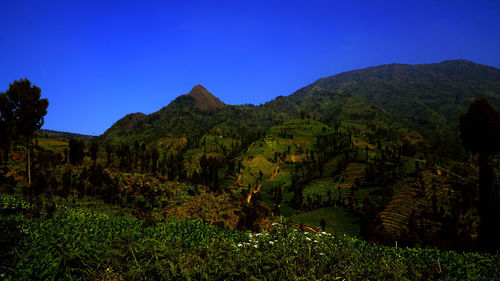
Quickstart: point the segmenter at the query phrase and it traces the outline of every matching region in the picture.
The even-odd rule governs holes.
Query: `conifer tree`
[[[479,99],[471,104],[466,114],[462,115],[460,119],[461,136],[465,148],[475,154],[479,154],[478,163],[480,171],[479,180],[479,204],[478,208],[480,219],[478,243],[481,248],[488,249],[500,249],[500,228],[499,224],[500,220],[500,199],[498,187],[495,183],[495,175],[493,170],[489,163],[490,156],[500,152],[500,114],[484,99]]]
[[[2,161],[8,161],[8,154],[10,150],[11,141],[15,138],[14,124],[14,105],[9,99],[5,93],[0,93],[0,148],[3,152],[3,156],[0,160],[0,164]]]
[[[31,143],[35,133],[44,123],[43,117],[47,114],[48,99],[41,99],[41,89],[35,85],[32,85],[28,79],[20,79],[10,83],[8,90],[1,95],[0,102],[2,104],[0,107],[1,114],[0,123],[0,129],[6,133],[2,138],[2,142],[4,145],[4,153],[9,150],[11,139],[17,137],[23,137],[26,145],[26,168],[28,179],[28,184],[31,185]]]
[[[93,141],[90,146],[90,156],[95,166],[96,158],[97,160],[98,147],[98,143],[95,141]]]
[[[71,164],[73,165],[77,165],[82,163],[84,159],[84,154],[85,144],[83,141],[75,139],[70,139],[69,144],[69,159]]]

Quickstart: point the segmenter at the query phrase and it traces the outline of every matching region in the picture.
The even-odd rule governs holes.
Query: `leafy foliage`
[[[154,223],[118,217],[110,213],[63,208],[55,212],[54,217],[47,220],[27,219],[18,213],[1,217],[1,224],[16,225],[8,230],[17,232],[20,239],[8,253],[14,262],[3,265],[3,279],[86,279],[113,278],[130,280],[145,279],[180,280],[193,279],[218,279],[233,280],[246,279],[277,280],[301,278],[330,280],[336,278],[359,279],[402,279],[421,280],[434,279],[471,280],[488,280],[499,279],[499,255],[441,251],[434,249],[423,249],[382,247],[343,235],[332,235],[326,232],[312,233],[299,231],[282,222],[274,225],[274,231],[255,234],[231,230],[204,223],[189,221]],[[9,196],[3,194],[0,198],[3,212],[13,205],[24,204]],[[12,236],[7,236],[4,228],[2,237],[13,240]]]

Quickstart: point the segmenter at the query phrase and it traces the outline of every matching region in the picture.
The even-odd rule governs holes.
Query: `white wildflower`
[[[308,241],[311,241],[312,239],[308,237],[306,237],[307,242]]]

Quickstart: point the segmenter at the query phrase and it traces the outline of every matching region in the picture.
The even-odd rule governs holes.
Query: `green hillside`
[[[416,65],[393,64],[373,67],[343,73],[333,76],[322,78],[298,91],[289,97],[293,101],[307,112],[314,112],[328,124],[337,119],[360,117],[354,119],[383,119],[384,114],[390,116],[395,120],[421,132],[434,129],[452,129],[457,128],[459,115],[466,111],[469,104],[476,98],[483,97],[488,99],[495,108],[500,108],[500,70],[490,67],[463,60],[453,60],[440,63]],[[369,110],[360,115],[354,111],[360,111],[362,107],[353,106],[354,112],[343,110],[352,98],[364,100],[368,105]],[[332,109],[337,112],[332,115]]]
[[[458,118],[475,98],[485,97],[496,107],[500,107],[500,70],[466,61],[456,60],[433,64],[413,65],[393,64],[352,71],[321,79],[288,96],[281,96],[260,106],[224,104],[200,85],[194,87],[189,94],[180,96],[169,105],[150,115],[131,114],[120,120],[99,139],[104,143],[131,143],[138,141],[160,149],[160,153],[181,153],[188,178],[208,173],[200,164],[202,157],[218,159],[217,169],[221,183],[210,180],[210,185],[221,186],[228,192],[239,195],[249,201],[254,198],[268,208],[273,215],[298,216],[304,221],[318,220],[318,209],[342,206],[345,219],[359,229],[364,210],[364,199],[370,197],[381,213],[381,224],[385,229],[383,233],[390,240],[404,240],[411,244],[422,244],[421,238],[408,237],[413,222],[423,228],[430,227],[439,244],[444,214],[435,210],[435,204],[444,204],[439,191],[428,191],[436,185],[420,179],[431,173],[445,187],[461,197],[460,185],[455,182],[457,178],[467,178],[473,181],[478,168],[468,169],[466,162],[471,159],[463,147],[459,135]],[[456,223],[466,224],[471,228],[470,237],[477,235],[477,223],[471,220]],[[213,176],[204,175],[200,183],[207,185],[206,179]],[[444,169],[457,172],[435,174]],[[400,208],[399,202],[406,202],[407,206]],[[469,208],[469,213],[475,214],[475,210]],[[477,193],[470,198],[477,198]]]
[[[385,65],[347,72],[320,79],[288,96],[281,96],[260,106],[246,105],[226,105],[219,100],[200,85],[193,88],[190,93],[180,96],[167,106],[147,116],[141,113],[130,114],[118,121],[99,138],[104,142],[118,143],[123,142],[132,143],[136,141],[151,143],[159,138],[168,137],[187,137],[189,147],[195,146],[201,138],[215,128],[223,125],[226,136],[254,139],[272,126],[305,115],[320,121],[332,127],[343,125],[363,131],[370,127],[376,133],[385,134],[389,141],[393,141],[400,136],[406,136],[418,142],[424,133],[428,146],[432,142],[443,142],[456,148],[461,146],[457,137],[458,127],[458,117],[466,111],[469,104],[476,98],[482,97],[487,98],[494,107],[500,107],[500,100],[497,93],[500,92],[500,70],[495,68],[460,60],[432,64],[412,65],[395,64]]]
[[[100,137],[91,137],[51,131],[39,131],[28,141],[15,132],[22,124],[3,122],[1,128],[12,135],[3,135],[0,168],[0,276],[6,280],[59,279],[110,280],[412,280],[498,280],[499,248],[495,221],[499,220],[500,136],[500,70],[464,61],[447,61],[428,65],[386,65],[348,72],[321,79],[289,96],[281,96],[262,105],[227,105],[199,84],[153,114],[131,113],[119,120]],[[465,149],[461,133],[469,150]]]

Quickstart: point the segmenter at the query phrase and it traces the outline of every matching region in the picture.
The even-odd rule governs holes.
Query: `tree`
[[[157,148],[155,147],[154,146],[151,150],[151,171],[153,174],[153,175],[155,174],[157,169],[159,156],[159,152]]]
[[[30,217],[33,217],[33,200],[35,200],[37,206],[35,211],[36,211],[37,216],[41,217],[40,209],[41,205],[41,203],[39,200],[40,195],[48,188],[48,181],[46,175],[40,171],[35,170],[34,180],[33,181],[30,185],[29,197],[30,205]]]
[[[63,152],[64,154],[64,162],[65,164],[69,163],[69,152],[68,148],[65,148]]]
[[[208,160],[209,164],[210,176],[210,186],[209,186],[212,192],[218,192],[220,187],[219,184],[219,177],[218,173],[220,168],[222,164],[221,160],[216,157],[209,157]]]
[[[283,194],[282,187],[283,183],[281,182],[276,185],[278,186],[275,186],[273,194],[273,197],[275,204],[279,206],[282,203],[283,199]]]
[[[3,151],[3,156],[0,160],[0,164],[4,159],[5,162],[8,161],[8,154],[10,149],[10,145],[15,133],[14,128],[15,123],[14,122],[14,105],[9,99],[5,93],[0,93],[0,147]]]
[[[69,142],[69,159],[71,164],[73,165],[77,165],[83,162],[84,158],[84,152],[85,144],[83,141],[75,139],[70,139]]]
[[[39,171],[37,172],[36,172],[34,176],[34,180],[32,186],[32,197],[33,195],[37,201],[39,197],[48,187],[48,183],[47,176],[45,173]]]
[[[94,140],[91,144],[89,150],[90,148],[90,156],[94,163],[95,164],[97,158],[98,148],[98,143],[95,141]]]
[[[472,103],[466,113],[460,117],[460,121],[461,137],[465,148],[475,154],[479,154],[478,160],[479,170],[479,203],[478,210],[480,219],[478,242],[479,246],[485,249],[500,249],[500,227],[497,225],[500,220],[500,212],[499,207],[500,201],[498,187],[495,187],[495,175],[493,170],[489,163],[490,156],[500,151],[500,114],[489,104],[487,100],[481,98]]]
[[[48,100],[46,99],[41,99],[41,89],[35,85],[32,85],[28,79],[21,79],[10,83],[7,91],[1,99],[2,107],[2,120],[4,119],[8,120],[13,116],[12,123],[7,122],[7,130],[12,130],[8,133],[15,137],[20,136],[24,138],[26,146],[26,167],[28,178],[28,184],[31,185],[31,156],[30,152],[32,139],[36,130],[40,129],[44,122],[43,117],[47,114]],[[12,116],[9,116],[8,111],[11,110]]]
[[[112,154],[114,150],[113,146],[112,145],[108,143],[108,145],[107,143],[105,149],[107,156],[107,162],[106,166],[109,167],[111,159]]]
[[[63,173],[62,180],[62,197],[67,198],[70,192],[70,190],[72,182],[72,176],[71,171],[72,170],[68,169]]]
[[[209,168],[209,164],[208,159],[207,159],[205,154],[202,154],[202,155],[199,160],[199,164],[201,169],[201,182],[203,185],[207,185],[208,181],[209,171],[208,166]]]
[[[130,166],[129,159],[130,161],[130,150],[129,145],[125,143],[121,143],[121,144],[117,149],[116,153],[117,155],[120,159],[120,163],[119,165],[120,169],[124,170],[129,168]]]
[[[366,240],[374,242],[384,242],[385,231],[378,210],[376,206],[369,197],[365,197],[363,201],[363,210],[361,218],[360,233],[362,237]]]
[[[138,141],[136,140],[134,143],[134,168],[137,168],[139,153],[140,145]]]
[[[292,201],[297,209],[301,209],[303,204],[303,191],[304,187],[302,182],[300,181],[299,180],[297,174],[293,173],[295,174],[292,174],[291,185],[291,189],[293,192],[293,197]]]

